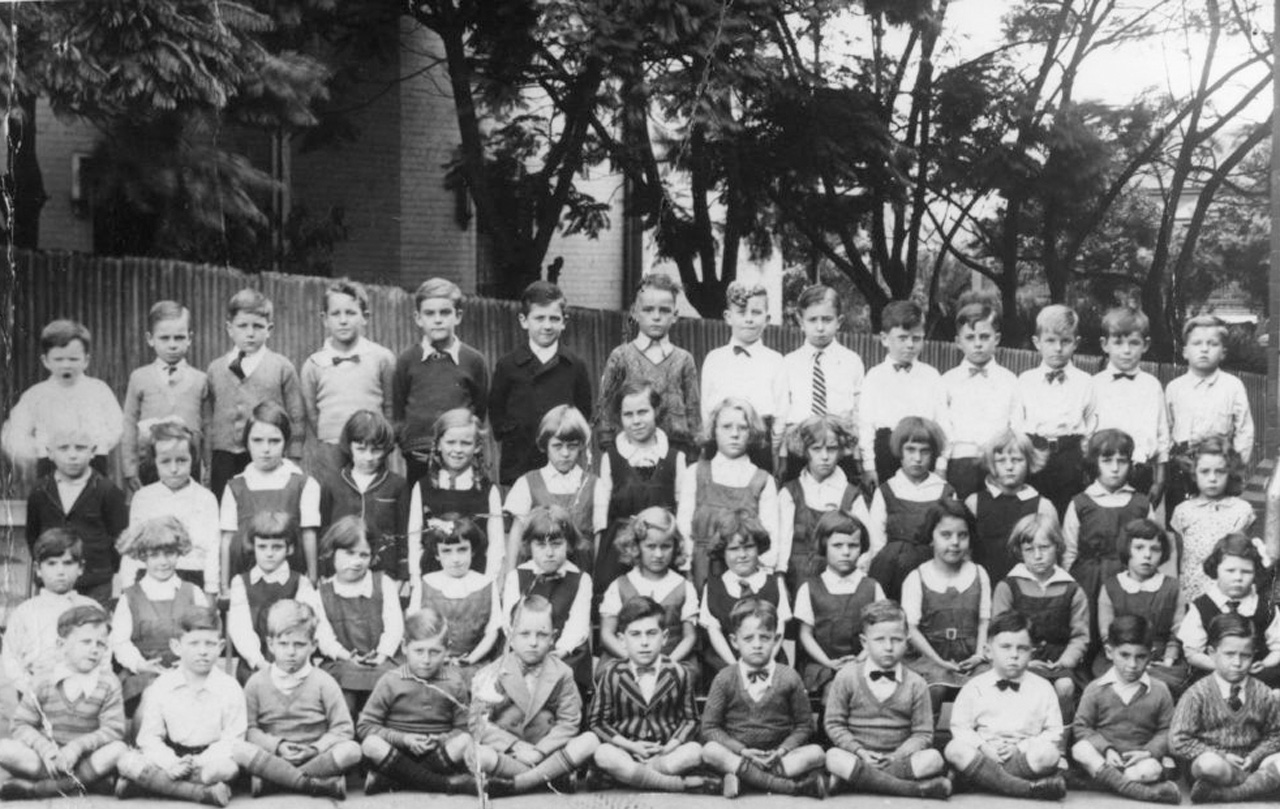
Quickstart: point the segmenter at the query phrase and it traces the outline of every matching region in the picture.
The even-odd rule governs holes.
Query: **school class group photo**
[[[300,368],[272,349],[273,303],[258,290],[242,289],[225,302],[226,349],[204,370],[188,364],[194,314],[182,301],[156,301],[143,328],[149,350],[120,392],[92,375],[94,353],[116,352],[72,319],[47,323],[38,343],[47,378],[24,391],[3,425],[3,451],[38,470],[26,504],[34,593],[10,613],[0,646],[1,680],[17,704],[0,747],[0,802],[76,795],[157,796],[218,806],[284,792],[341,800],[353,789],[485,796],[605,790],[826,798],[870,793],[942,800],[961,790],[1051,802],[1079,789],[1168,804],[1280,799],[1280,622],[1271,587],[1275,550],[1256,538],[1254,508],[1239,496],[1255,437],[1244,384],[1221,368],[1228,325],[1210,314],[1189,318],[1180,336],[1187,371],[1165,386],[1139,366],[1149,343],[1147,316],[1124,306],[1103,316],[1100,373],[1078,369],[1079,316],[1066,305],[1040,309],[1032,338],[1042,362],[1018,376],[998,363],[1002,313],[997,299],[967,291],[953,307],[960,364],[943,372],[921,361],[926,314],[911,300],[888,303],[877,326],[886,357],[872,368],[836,338],[844,318],[842,297],[822,284],[803,289],[794,309],[805,343],[785,356],[763,344],[770,297],[763,287],[734,282],[724,315],[732,336],[701,363],[670,339],[683,290],[670,276],[652,273],[641,280],[630,311],[637,336],[612,350],[599,377],[561,343],[568,301],[557,285],[539,280],[524,290],[517,317],[528,341],[501,357],[485,356],[456,336],[468,304],[456,283],[433,277],[415,290],[413,318],[422,338],[397,353],[366,338],[370,298],[361,284],[336,279],[314,303],[328,336]]]

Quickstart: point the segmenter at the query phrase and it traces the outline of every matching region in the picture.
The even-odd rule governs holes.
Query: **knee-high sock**
[[[173,779],[156,766],[148,763],[138,770],[130,780],[152,793],[191,802],[222,806],[226,804],[216,799],[212,787],[190,781]]]
[[[432,772],[398,751],[392,750],[383,760],[374,764],[375,769],[404,786],[415,790],[447,793],[450,784],[445,776]]]
[[[977,752],[973,762],[964,772],[964,776],[976,784],[992,792],[1012,797],[1030,797],[1032,783],[1009,773],[997,762]]]
[[[679,776],[664,773],[654,767],[647,764],[635,762],[627,774],[631,786],[653,791],[681,792],[684,788],[684,779]]]
[[[1228,787],[1209,785],[1202,781],[1198,781],[1193,785],[1192,794],[1193,802],[1240,802],[1273,795],[1280,790],[1280,774],[1272,767],[1267,767],[1250,774],[1244,782],[1236,786]]]
[[[237,764],[255,776],[292,792],[308,792],[311,780],[302,771],[286,760],[263,749],[258,749],[250,755],[243,754],[239,749],[234,757]]]
[[[528,772],[531,768],[523,764],[511,756],[503,753],[498,753],[496,757],[496,763],[493,770],[488,775],[495,777],[511,779],[520,774]]]
[[[796,782],[788,778],[774,775],[766,771],[749,759],[744,758],[738,769],[737,774],[741,782],[758,790],[777,794],[794,795],[797,791]]]
[[[322,778],[335,776],[343,774],[344,770],[339,766],[330,750],[319,754],[305,763],[299,768],[302,774],[315,778]]]
[[[850,784],[860,791],[888,795],[918,797],[921,792],[920,784],[915,781],[899,778],[885,771],[860,760],[853,769],[849,780]]]
[[[1155,803],[1176,804],[1180,802],[1180,794],[1176,785],[1166,780],[1152,784],[1146,784],[1126,779],[1118,769],[1109,765],[1104,765],[1094,776],[1094,780],[1116,793],[1132,799]]]
[[[512,778],[515,788],[519,791],[528,790],[571,772],[578,767],[563,749],[553,753],[528,771],[516,775]]]

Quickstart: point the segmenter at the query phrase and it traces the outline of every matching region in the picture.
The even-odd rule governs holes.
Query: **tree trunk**
[[[36,155],[36,96],[23,94],[19,98],[21,113],[21,124],[12,125],[9,133],[13,156],[11,180],[13,189],[13,241],[16,248],[35,250],[39,245],[39,228],[41,212],[48,199],[43,182],[42,174]]]

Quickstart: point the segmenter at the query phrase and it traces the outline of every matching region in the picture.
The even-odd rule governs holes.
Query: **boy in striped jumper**
[[[832,778],[832,788],[845,781],[859,791],[882,794],[945,799],[951,795],[951,782],[942,774],[945,764],[939,752],[932,748],[934,723],[929,689],[922,677],[901,664],[907,647],[908,627],[905,612],[894,601],[878,600],[867,606],[861,613],[861,642],[867,658],[839,670],[827,695],[824,722],[832,747],[826,754],[826,767]]]
[[[1174,754],[1188,766],[1193,782],[1191,793],[1192,803],[1231,802],[1276,797],[1280,790],[1280,701],[1271,689],[1249,674],[1254,661],[1254,632],[1249,620],[1236,613],[1225,613],[1213,619],[1208,626],[1209,650],[1215,667],[1213,675],[1202,678],[1183,695],[1175,710],[1171,728],[1171,744]]]
[[[124,746],[125,720],[121,687],[115,676],[99,665],[107,658],[108,614],[94,604],[74,606],[62,613],[57,622],[59,660],[51,674],[25,693],[12,718],[12,738],[0,740],[0,767],[11,776],[0,787],[0,801],[55,797],[77,794],[108,778],[114,771]]]

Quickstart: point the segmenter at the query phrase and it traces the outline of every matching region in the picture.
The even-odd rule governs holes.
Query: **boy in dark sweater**
[[[928,686],[922,677],[901,664],[907,647],[908,627],[905,612],[893,601],[881,600],[868,605],[861,613],[861,642],[867,658],[839,670],[827,695],[824,722],[832,747],[826,754],[826,767],[832,778],[832,788],[845,781],[859,791],[892,795],[945,799],[951,795],[951,783],[942,773],[945,765],[940,753],[932,747],[934,722]]]
[[[121,687],[115,676],[100,666],[107,655],[108,616],[98,605],[82,605],[70,608],[58,618],[58,650],[61,657],[51,674],[25,693],[12,718],[12,738],[0,740],[0,768],[12,776],[0,786],[0,801],[77,795],[111,776],[124,751],[125,720]]]
[[[1173,804],[1181,802],[1177,785],[1165,779],[1169,744],[1169,727],[1173,713],[1173,700],[1165,683],[1147,676],[1146,670],[1151,658],[1151,629],[1145,618],[1137,615],[1121,615],[1109,626],[1104,651],[1114,667],[1086,687],[1075,715],[1073,758],[1094,780],[1111,791],[1137,800]]]
[[[1248,619],[1235,613],[1225,613],[1213,619],[1208,626],[1209,652],[1216,666],[1213,674],[1198,681],[1183,695],[1174,712],[1169,739],[1174,753],[1188,768],[1193,781],[1191,793],[1192,803],[1233,802],[1275,797],[1280,791],[1280,701],[1271,689],[1249,674],[1254,661],[1254,631]]]
[[[725,797],[736,797],[742,782],[760,791],[789,795],[804,795],[821,799],[827,794],[822,769],[826,759],[820,746],[808,743],[814,731],[807,693],[797,671],[774,660],[774,653],[782,639],[775,605],[752,596],[738,602],[730,613],[731,641],[739,657],[738,662],[722,669],[712,683],[702,717],[703,762],[724,775],[723,790]]]

